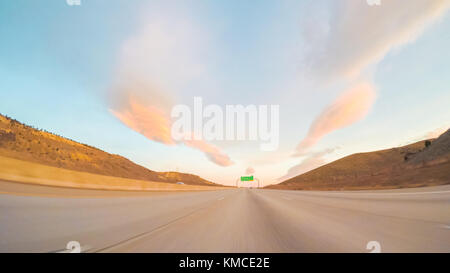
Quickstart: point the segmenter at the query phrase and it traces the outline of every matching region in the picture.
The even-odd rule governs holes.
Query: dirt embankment
[[[276,185],[271,185],[266,188],[275,189],[310,190],[349,190],[398,188],[428,186],[450,184],[450,129],[438,138],[419,142],[401,147],[365,153],[354,154],[335,161],[308,172],[292,178]]]
[[[44,172],[54,172],[58,173],[57,168],[82,173],[100,175],[104,177],[121,178],[135,181],[140,180],[139,184],[147,181],[165,184],[175,184],[178,182],[182,182],[187,185],[220,187],[222,186],[206,180],[196,175],[176,172],[155,172],[137,164],[121,156],[108,153],[96,148],[41,130],[36,129],[21,123],[13,119],[0,115],[0,156],[4,165],[9,157],[12,165],[16,164],[17,166],[13,168],[17,173],[20,169],[24,177],[28,172],[25,162],[35,163],[39,164],[39,168],[33,165],[33,170],[41,169],[40,174],[51,175]],[[133,188],[146,188],[145,184],[141,187],[136,184]],[[5,177],[7,171],[4,167],[1,171]],[[109,181],[110,185],[114,185],[114,181],[105,179]],[[50,170],[47,166],[56,168]],[[75,175],[78,177],[85,177],[81,175]],[[121,180],[120,185],[126,180]],[[47,179],[43,175],[42,179]],[[20,161],[13,161],[15,159]]]

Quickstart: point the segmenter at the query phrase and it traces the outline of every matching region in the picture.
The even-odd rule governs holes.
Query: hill
[[[401,147],[371,152],[354,154],[340,159],[300,175],[287,180],[279,184],[267,186],[266,188],[275,189],[308,190],[345,190],[378,189],[428,186],[435,185],[450,184],[450,129],[438,138],[415,143]]]
[[[428,147],[419,153],[410,156],[408,160],[408,164],[412,166],[429,166],[436,165],[450,161],[450,128],[438,138],[431,143]]]
[[[157,182],[175,183],[181,181],[186,184],[197,185],[218,185],[195,175],[176,172],[155,172],[137,164],[121,156],[108,153],[96,148],[41,130],[30,127],[6,116],[0,115],[0,156],[12,158],[70,170],[123,178],[152,181]]]

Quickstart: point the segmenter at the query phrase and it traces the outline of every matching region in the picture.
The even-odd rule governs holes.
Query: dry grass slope
[[[0,115],[0,156],[12,158],[46,165],[76,171],[115,177],[170,183],[175,183],[182,180],[185,184],[198,185],[218,185],[194,175],[175,172],[155,172],[136,164],[129,160],[121,156],[108,153],[93,147],[41,130],[36,129],[21,123],[13,119]]]
[[[423,141],[401,147],[365,153],[354,154],[340,159],[308,172],[287,180],[277,185],[271,185],[266,188],[279,189],[306,190],[350,190],[373,189],[382,189],[439,185],[450,183],[450,129],[437,139],[433,140]]]
[[[156,182],[116,177],[101,175],[64,169],[0,156],[0,180],[30,184],[57,187],[85,189],[108,190],[131,191],[193,191],[223,189],[223,187],[218,187],[202,185],[180,185],[172,183]],[[2,190],[0,185],[0,191]]]

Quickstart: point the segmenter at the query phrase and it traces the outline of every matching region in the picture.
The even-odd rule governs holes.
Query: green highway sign
[[[254,181],[254,180],[253,176],[241,176],[241,181]]]

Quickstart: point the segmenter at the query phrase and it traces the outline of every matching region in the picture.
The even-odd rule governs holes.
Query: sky
[[[368,5],[365,0],[321,1],[207,1],[81,0],[81,5],[68,5],[65,0],[16,0],[0,2],[0,112],[23,122],[127,158],[152,170],[194,173],[217,183],[233,185],[240,176],[252,173],[264,185],[274,184],[350,154],[396,147],[438,135],[450,127],[450,0],[382,0],[380,5]],[[170,134],[172,106],[179,104],[193,105],[194,97],[201,97],[204,104],[231,105],[279,105],[280,116],[279,127],[280,144],[275,151],[261,151],[258,141],[174,141]]]

